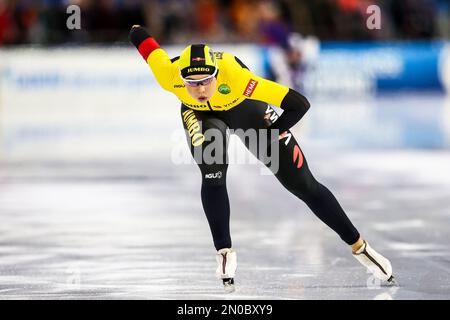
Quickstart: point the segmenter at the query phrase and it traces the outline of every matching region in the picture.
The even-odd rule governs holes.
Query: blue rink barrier
[[[304,72],[300,74],[300,86],[295,88],[307,96],[313,103],[315,111],[310,117],[310,136],[331,144],[360,148],[423,148],[437,149],[450,147],[450,104],[448,95],[450,74],[450,44],[445,42],[350,43],[336,42],[326,42],[321,44],[319,54],[303,66]],[[262,51],[262,62],[268,71],[271,51],[263,47]]]
[[[324,43],[321,47],[321,51],[320,60],[323,60],[328,72],[341,72],[344,68],[350,73],[367,76],[367,81],[371,81],[376,93],[390,92],[398,90],[429,91],[443,91],[444,87],[439,78],[439,61],[440,55],[444,46],[443,42],[415,42],[409,43]]]
[[[344,95],[351,95],[356,92],[361,96],[379,96],[369,105],[373,112],[373,118],[367,120],[372,126],[374,134],[370,134],[364,129],[346,136],[347,141],[358,147],[430,148],[449,148],[448,127],[448,106],[442,75],[450,70],[441,70],[445,47],[445,42],[406,42],[404,43],[325,43],[321,46],[321,52],[316,72],[322,75],[330,74],[338,80],[341,76],[348,79],[355,77],[354,88],[351,81],[344,81],[344,85],[341,89]],[[327,96],[326,89],[323,95]],[[320,88],[315,92],[320,93]],[[336,89],[330,92],[336,93]]]
[[[354,101],[349,99],[336,101],[321,99],[315,99],[310,102],[312,106],[305,118],[296,128],[303,128],[302,137],[310,139],[312,143],[320,142],[328,147],[335,146],[362,149],[380,148],[399,149],[403,148],[424,149],[442,149],[450,147],[450,139],[449,128],[450,112],[447,98],[441,94],[426,94],[401,93],[397,94],[388,94],[361,101]]]
[[[43,49],[26,48],[0,51],[0,156],[9,160],[22,161],[40,158],[69,160],[102,159],[106,156],[102,147],[107,145],[108,157],[117,159],[147,157],[159,148],[168,154],[169,144],[160,142],[167,140],[166,128],[179,129],[179,103],[175,97],[161,89],[148,68],[134,49],[112,48]],[[314,143],[321,142],[328,146],[345,146],[359,148],[450,148],[450,98],[444,94],[442,78],[448,83],[449,77],[438,68],[449,69],[449,46],[443,43],[423,44],[349,44],[325,43],[313,67],[307,70],[305,81],[305,94],[312,104],[311,110],[297,128],[302,128],[302,136]],[[224,45],[217,49],[235,53],[256,74],[263,75],[261,48],[255,45],[236,46]],[[182,48],[169,47],[170,56],[177,54]],[[446,58],[446,64],[442,62],[442,57]],[[28,61],[39,61],[32,65]],[[67,64],[67,56],[72,58]]]
[[[303,91],[310,96],[314,95],[321,96],[325,95],[338,96],[372,96],[376,94],[389,93],[399,91],[421,91],[444,92],[446,86],[443,82],[441,75],[450,73],[448,65],[444,71],[441,63],[444,56],[448,59],[449,53],[443,50],[450,45],[445,42],[367,42],[361,43],[325,42],[320,45],[319,54],[313,58],[309,57],[308,61],[302,66],[302,72],[298,73],[293,82],[299,84],[296,89]],[[270,66],[272,52],[268,49],[263,47],[261,51],[262,63],[266,71],[265,76],[271,77],[271,68],[276,66]]]

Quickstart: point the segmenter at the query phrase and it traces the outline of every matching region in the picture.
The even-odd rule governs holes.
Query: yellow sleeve
[[[246,98],[262,101],[275,106],[280,107],[281,103],[288,92],[290,88],[263,78],[251,72],[239,61],[233,56],[227,61],[229,61],[227,65],[230,67],[229,74],[232,75],[233,83],[236,83],[237,89],[241,91],[242,95]]]
[[[147,62],[151,69],[156,79],[162,88],[169,91],[173,90],[173,80],[175,73],[174,71],[175,69],[171,60],[167,54],[163,49],[159,48],[151,53],[147,58]]]
[[[282,101],[288,92],[289,88],[275,82],[265,79],[254,74],[249,71],[247,76],[249,85],[252,85],[252,80],[256,80],[257,82],[252,94],[249,98],[262,101],[280,108]],[[243,94],[245,95],[246,90]]]

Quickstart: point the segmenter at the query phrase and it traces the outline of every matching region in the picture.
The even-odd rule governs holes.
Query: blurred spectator
[[[432,38],[435,34],[436,29],[437,7],[437,0],[404,0],[402,1],[392,1],[392,6],[391,10],[394,24],[398,32],[398,37],[408,39],[427,39]]]
[[[259,1],[255,0],[233,0],[231,6],[230,11],[231,19],[233,26],[233,30],[236,34],[240,38],[245,41],[252,41],[256,40],[257,30],[257,25],[258,17],[257,6]]]
[[[367,18],[365,10],[370,3],[363,0],[337,0],[336,5],[338,12],[336,15],[337,38],[344,40],[367,40],[374,32],[366,28],[366,20]]]
[[[0,0],[0,45],[5,44],[12,43],[15,37],[15,28],[13,20],[12,7],[7,0]]]
[[[258,5],[259,13],[258,11],[259,19],[259,32],[261,36],[262,40],[261,42],[268,45],[275,45],[287,50],[289,49],[289,45],[288,40],[289,34],[293,31],[288,21],[283,18],[281,12],[281,8],[279,4],[272,1],[263,1]]]
[[[450,37],[450,1],[448,0],[439,0],[438,3],[438,24],[439,34],[441,37],[449,39]]]
[[[21,44],[40,44],[103,43],[126,42],[130,25],[137,24],[148,26],[151,33],[162,43],[185,43],[191,41],[216,42],[254,42],[263,37],[265,43],[275,42],[283,47],[287,47],[285,34],[292,31],[305,35],[313,35],[322,40],[379,40],[402,39],[432,39],[442,36],[449,37],[449,0],[283,0],[273,1],[273,7],[266,5],[266,9],[261,10],[260,5],[268,0],[19,0],[0,0],[0,45]],[[367,8],[370,4],[378,4],[382,9],[382,30],[370,30],[366,28]],[[81,7],[81,30],[67,30],[66,23],[68,16],[66,9],[71,3]]]
[[[162,30],[158,40],[163,43],[174,43],[185,33],[189,34],[194,27],[193,23],[195,18],[193,10],[193,3],[189,0],[169,0],[163,1],[159,0],[152,3],[158,7],[156,9],[160,16],[153,18],[157,18]]]
[[[317,39],[312,37],[306,38],[302,37],[299,33],[294,32],[293,24],[289,13],[285,10],[284,3],[266,0],[259,3],[258,9],[260,36],[261,34],[260,43],[265,46],[265,65],[268,78],[284,85],[302,92],[305,72],[311,67],[313,60],[317,57],[319,46]]]

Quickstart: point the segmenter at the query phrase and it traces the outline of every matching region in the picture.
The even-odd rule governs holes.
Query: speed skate
[[[392,267],[390,261],[377,252],[369,245],[367,241],[364,241],[364,243],[353,255],[356,259],[370,271],[374,276],[374,277],[391,285],[398,286],[398,284],[394,277],[392,273]]]
[[[234,279],[235,273],[237,266],[237,260],[236,253],[233,249],[227,248],[223,248],[225,249],[221,249],[217,252],[216,259],[218,265],[216,271],[216,276],[222,280],[224,286],[225,292],[230,293],[235,291]]]

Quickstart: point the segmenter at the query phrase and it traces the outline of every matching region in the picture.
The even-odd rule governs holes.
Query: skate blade
[[[231,284],[226,284],[228,285],[224,285],[224,287],[225,293],[231,293],[235,292],[235,285]]]
[[[235,291],[234,279],[232,278],[228,278],[230,279],[223,279],[223,283],[225,292],[227,293],[231,293]]]
[[[390,286],[400,287],[399,286],[399,284],[393,275],[391,275],[391,276],[387,281]]]

